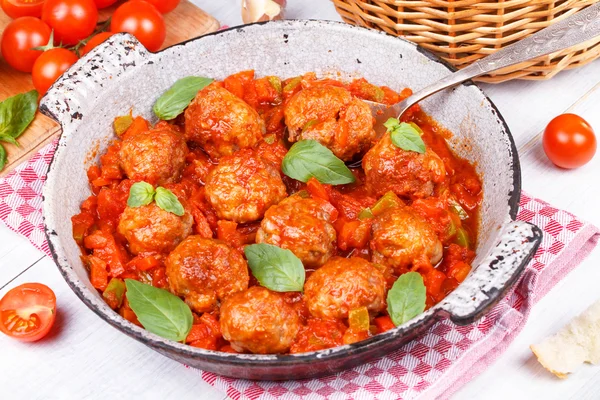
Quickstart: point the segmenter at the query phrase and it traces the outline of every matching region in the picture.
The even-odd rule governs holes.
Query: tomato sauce
[[[427,290],[427,308],[438,303],[464,280],[470,271],[477,239],[482,186],[474,165],[456,156],[450,149],[445,139],[451,134],[438,125],[415,105],[404,117],[403,121],[416,123],[421,130],[423,142],[443,160],[446,176],[441,184],[436,185],[433,196],[414,199],[386,195],[381,198],[373,195],[365,185],[365,173],[362,168],[351,169],[357,181],[350,185],[334,186],[323,184],[312,177],[306,184],[282,175],[288,195],[297,194],[317,200],[330,215],[337,234],[337,255],[344,257],[359,257],[370,260],[372,253],[369,245],[374,217],[390,208],[409,205],[432,226],[443,245],[443,258],[434,266],[427,261],[415,261],[411,269],[422,274]],[[164,262],[167,253],[131,253],[127,241],[117,230],[119,219],[126,207],[129,191],[134,181],[127,178],[120,165],[119,152],[122,138],[148,130],[151,124],[137,116],[119,139],[114,141],[100,158],[100,164],[89,167],[88,174],[92,195],[82,203],[80,213],[72,217],[74,238],[82,249],[82,259],[89,269],[92,285],[103,292],[111,279],[134,279],[165,289],[170,288]],[[260,156],[279,166],[288,149],[285,139],[284,108],[290,98],[304,88],[329,85],[347,88],[355,97],[392,104],[410,96],[410,88],[398,93],[386,87],[374,86],[362,78],[346,84],[332,79],[318,80],[313,73],[285,80],[272,76],[256,78],[253,71],[244,71],[230,76],[218,84],[254,108],[265,123],[265,137],[253,148]],[[218,163],[196,145],[190,142],[180,182],[163,185],[183,202],[193,215],[193,234],[208,238],[216,238],[243,252],[244,245],[255,243],[260,221],[241,224],[220,218],[207,200],[204,186],[208,173]],[[285,299],[298,313],[303,326],[290,352],[312,351],[354,342],[393,328],[393,324],[385,311],[366,323],[368,330],[352,326],[352,322],[314,318],[307,310],[302,293],[287,294]],[[235,351],[223,338],[219,325],[219,309],[212,312],[194,313],[194,326],[185,341],[192,346],[231,352]],[[111,306],[125,318],[139,324],[125,297],[121,302],[111,302]],[[389,289],[398,276],[379,265],[385,273]],[[174,129],[182,130],[183,118],[179,117],[172,122]],[[258,285],[258,281],[251,276],[249,286]],[[314,270],[307,269],[307,279]]]

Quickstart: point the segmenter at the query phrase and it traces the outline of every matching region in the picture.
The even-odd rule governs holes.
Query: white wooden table
[[[32,344],[21,344],[0,334],[0,399],[46,399],[195,398],[219,400],[227,397],[202,381],[198,373],[164,357],[113,329],[79,301],[63,280],[52,260],[35,249],[23,238],[13,233],[0,223],[0,297],[10,288],[25,282],[42,282],[54,289],[58,300],[57,327],[46,340]],[[523,172],[523,188],[531,194],[542,198],[600,226],[600,182],[598,178],[600,156],[583,168],[573,171],[560,170],[551,165],[542,152],[540,137],[547,122],[556,115],[566,112],[578,113],[600,131],[600,60],[580,69],[562,73],[548,82],[514,82],[497,85],[482,85],[505,117],[515,138],[520,154]],[[561,327],[600,296],[600,249],[599,248],[534,307],[525,328],[508,349],[495,363],[458,393],[454,399],[571,399],[583,400],[600,398],[600,367],[584,366],[581,371],[564,381],[558,380],[542,369],[532,356],[528,346]],[[324,0],[288,0],[288,18],[339,19],[331,2]],[[240,24],[239,0],[193,0],[225,24],[232,26]]]

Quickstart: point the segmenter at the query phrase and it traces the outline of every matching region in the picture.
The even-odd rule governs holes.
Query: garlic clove
[[[286,4],[286,0],[242,0],[242,19],[244,23],[260,22],[274,20],[283,18],[283,12]]]

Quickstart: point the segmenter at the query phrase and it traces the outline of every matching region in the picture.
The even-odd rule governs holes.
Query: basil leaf
[[[155,191],[152,185],[143,181],[135,183],[131,186],[129,196],[127,202],[127,206],[134,208],[150,204],[154,198],[155,194]]]
[[[141,324],[149,331],[167,339],[178,341],[184,341],[192,327],[193,317],[191,310],[180,298],[165,290],[161,289],[130,279],[125,279],[126,288],[127,288],[126,296],[130,306]]]
[[[15,139],[20,136],[33,120],[37,110],[38,100],[38,95],[37,91],[33,90],[28,92],[19,94],[0,102],[0,136],[9,137]],[[7,138],[3,139],[7,141],[11,141]]]
[[[172,213],[178,216],[183,216],[185,212],[183,207],[176,196],[170,191],[162,187],[158,187],[155,192],[155,201],[159,208]]]
[[[273,245],[261,243],[246,246],[244,250],[250,268],[253,274],[262,286],[274,291],[281,292],[286,292],[303,291],[305,279],[305,270],[301,261],[289,250],[278,247]]]
[[[384,124],[388,132],[390,132],[392,141],[395,146],[404,150],[416,152],[422,154],[426,152],[426,148],[421,136],[422,132],[419,127],[414,124],[401,122],[394,118],[389,118]]]
[[[398,326],[410,320],[424,311],[426,303],[426,289],[421,275],[416,272],[409,272],[400,276],[389,291],[387,297],[387,306],[388,312],[394,324]]]
[[[202,77],[191,76],[180,79],[171,86],[155,103],[153,109],[155,114],[162,120],[171,120],[181,114],[194,98],[199,91],[214,81],[213,79]]]
[[[16,139],[11,136],[7,134],[6,135],[2,134],[0,134],[0,141],[2,141],[7,142],[16,146],[19,147],[19,144]]]
[[[338,185],[351,183],[355,181],[355,177],[343,162],[338,158],[326,147],[314,140],[301,140],[292,146],[284,158],[282,164],[282,170],[284,174],[291,178],[304,182],[306,182],[312,177],[316,178],[319,182],[326,184]]]
[[[0,171],[3,170],[6,164],[7,160],[7,154],[5,149],[0,143]]]

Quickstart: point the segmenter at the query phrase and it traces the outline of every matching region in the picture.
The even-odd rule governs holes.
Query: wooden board
[[[187,0],[183,0],[175,10],[165,15],[165,20],[167,27],[167,36],[163,48],[208,33],[218,30],[220,26],[217,20],[194,5]],[[5,175],[17,166],[30,158],[36,151],[59,135],[60,127],[51,119],[38,113],[35,119],[26,131],[18,139],[20,147],[3,142],[8,154],[8,161],[4,170],[0,172],[0,177]],[[6,64],[4,60],[0,58],[0,100],[33,89],[31,75],[16,71]],[[0,12],[0,35],[10,20],[4,13]],[[100,21],[106,20],[115,8],[100,11]]]

